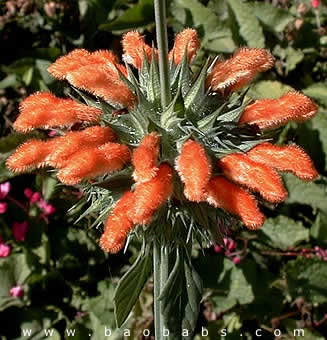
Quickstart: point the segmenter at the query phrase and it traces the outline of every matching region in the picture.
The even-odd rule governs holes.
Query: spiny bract
[[[267,50],[254,48],[240,48],[230,59],[207,61],[195,77],[190,66],[201,43],[195,30],[187,29],[177,35],[174,45],[168,56],[170,85],[172,100],[165,109],[160,106],[160,87],[157,50],[147,45],[139,32],[127,32],[122,41],[125,65],[120,64],[118,59],[112,52],[103,50],[92,53],[80,48],[60,58],[49,67],[49,72],[56,78],[67,81],[75,91],[76,100],[59,98],[49,93],[41,92],[30,96],[21,103],[19,116],[14,125],[15,130],[26,133],[34,129],[56,129],[61,136],[42,140],[33,139],[20,146],[6,163],[12,171],[21,172],[47,166],[57,169],[58,180],[69,185],[79,184],[89,196],[91,204],[84,214],[98,212],[97,224],[104,222],[105,226],[99,245],[107,252],[116,253],[124,247],[132,229],[147,239],[159,235],[173,243],[188,242],[199,235],[208,240],[219,240],[218,224],[235,222],[237,217],[249,229],[258,229],[264,222],[264,216],[259,209],[253,191],[269,202],[276,203],[286,200],[287,192],[277,171],[288,171],[305,180],[314,180],[318,175],[311,160],[302,149],[295,145],[275,146],[270,143],[272,134],[270,130],[291,121],[301,122],[312,117],[318,109],[309,98],[298,92],[290,92],[278,99],[263,99],[251,103],[245,92],[236,93],[259,74],[274,66],[274,58]]]

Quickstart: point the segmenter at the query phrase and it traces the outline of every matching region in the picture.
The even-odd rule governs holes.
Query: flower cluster
[[[317,106],[307,97],[296,91],[287,93],[278,99],[263,99],[250,103],[244,93],[238,93],[261,72],[267,71],[274,65],[274,58],[267,50],[255,48],[240,48],[230,59],[208,61],[195,78],[190,66],[201,43],[194,29],[186,29],[177,35],[174,45],[168,56],[170,86],[173,99],[166,108],[160,107],[160,85],[158,71],[158,51],[146,44],[143,37],[137,32],[129,32],[122,38],[124,66],[112,52],[102,50],[91,53],[83,49],[77,49],[59,59],[49,67],[49,72],[56,78],[67,82],[72,85],[78,100],[57,97],[51,93],[40,92],[26,98],[20,105],[20,115],[14,124],[16,130],[24,133],[37,129],[57,129],[59,136],[46,139],[32,139],[22,144],[7,161],[7,165],[12,171],[23,172],[46,166],[57,169],[57,176],[60,181],[68,185],[82,184],[89,191],[97,187],[105,188],[108,193],[106,197],[110,212],[104,223],[104,232],[100,240],[101,247],[108,252],[115,253],[122,249],[131,230],[137,226],[146,227],[156,220],[166,208],[165,224],[172,229],[179,225],[178,218],[183,222],[185,228],[202,224],[201,214],[197,214],[197,209],[213,209],[217,214],[225,212],[238,217],[247,228],[256,229],[263,225],[265,218],[259,208],[254,193],[270,203],[278,203],[287,199],[287,192],[278,172],[287,171],[304,180],[313,180],[319,175],[308,155],[297,145],[278,146],[272,144],[266,133],[291,121],[302,122],[312,117],[317,111]],[[126,183],[131,183],[130,189],[125,190]],[[215,215],[210,224],[220,218]],[[128,64],[136,68],[134,73]]]

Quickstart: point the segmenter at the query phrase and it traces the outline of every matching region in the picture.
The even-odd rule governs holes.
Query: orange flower
[[[176,36],[174,45],[168,56],[169,60],[174,60],[174,64],[179,64],[183,59],[185,52],[187,55],[187,59],[189,63],[192,63],[196,55],[197,51],[200,47],[200,40],[198,37],[196,30],[187,28],[189,29],[185,29]]]
[[[151,62],[152,58],[153,49],[148,45],[144,42],[144,37],[140,35],[140,33],[136,31],[130,31],[123,36],[122,43],[124,53],[123,58],[127,63],[132,64],[135,68],[140,69],[142,68],[143,64],[144,57],[146,57],[149,62]],[[157,55],[157,51],[158,50],[154,49],[154,54]]]
[[[184,189],[184,193],[187,198],[191,201],[199,202],[206,200],[206,187],[208,183],[211,176],[211,166],[210,161],[207,155],[205,150],[201,144],[197,142],[192,140],[188,140],[183,146],[180,155],[176,160],[176,168],[181,178],[185,185]]]
[[[316,104],[309,98],[298,92],[290,92],[277,99],[263,99],[255,101],[254,103],[246,107],[240,119],[239,123],[257,124],[261,129],[273,129],[281,126],[290,121],[302,122],[313,117],[316,113],[318,108]]]
[[[260,72],[264,72],[272,67],[274,63],[274,58],[267,50],[258,48],[242,48],[236,51],[232,57],[224,61],[217,61],[215,65],[206,80],[206,86],[213,91],[219,92],[223,95],[227,95],[234,91],[239,90],[253,80],[256,75]]]
[[[81,150],[81,148],[97,147],[105,143],[115,141],[116,136],[113,130],[109,127],[94,126],[85,129],[81,131],[77,131],[69,132],[64,136],[58,137],[48,141],[47,144],[49,144],[49,155],[47,159],[50,165],[57,168],[61,168],[67,164],[70,160],[69,159],[73,154]]]
[[[267,166],[272,167],[280,171],[288,171],[293,173],[301,179],[306,180],[311,180],[315,179],[318,175],[313,163],[309,156],[305,153],[303,149],[296,145],[280,146],[274,145],[270,143],[264,143],[257,146],[250,150],[247,154],[252,160],[256,162],[265,164]]]
[[[14,124],[14,128],[18,131],[23,132],[27,132],[37,128],[43,128],[62,127],[72,125],[79,122],[98,122],[103,112],[99,109],[78,103],[70,99],[59,98],[50,93],[44,92],[38,92],[26,98],[20,105],[20,114]]]
[[[134,151],[132,157],[132,162],[134,169],[133,177],[136,182],[144,182],[148,181],[153,178],[156,174],[158,170],[157,163],[158,162],[159,148],[160,137],[155,133],[151,133],[143,138],[140,144]]]
[[[134,192],[135,200],[134,206],[129,215],[135,224],[144,224],[148,223],[151,219],[156,210],[168,199],[172,192],[173,188],[172,178],[173,176],[173,170],[170,165],[164,163],[159,166],[158,172],[155,177],[149,181],[137,185]]]
[[[258,192],[266,200],[273,203],[282,202],[287,198],[287,192],[277,172],[268,166],[256,162],[252,160],[247,156],[243,154],[234,153],[224,157],[219,161],[219,165],[222,169],[225,176],[237,183],[246,186],[252,190]]]
[[[111,212],[107,219],[105,223],[105,230],[100,240],[100,245],[103,250],[110,253],[116,253],[122,249],[125,243],[126,238],[129,232],[130,232],[134,225],[131,219],[127,215],[127,211],[131,209],[134,204],[134,194],[130,191],[124,193]]]
[[[13,155],[10,156],[7,160],[6,165],[11,171],[16,172],[25,172],[33,169],[37,167],[41,167],[46,165],[46,159],[49,152],[49,148],[46,142],[36,139],[32,139],[19,146],[16,150]]]
[[[127,146],[120,144],[109,142],[97,148],[93,147],[86,147],[73,154],[63,168],[58,172],[57,176],[60,181],[68,185],[73,185],[78,183],[85,179],[92,178],[122,169],[126,163],[130,160],[130,152]]]
[[[215,176],[210,181],[207,187],[208,195],[208,202],[215,207],[224,209],[228,212],[236,215],[240,217],[246,227],[250,229],[258,229],[263,225],[265,218],[258,208],[256,201],[247,191],[232,183],[223,177],[221,176]]]

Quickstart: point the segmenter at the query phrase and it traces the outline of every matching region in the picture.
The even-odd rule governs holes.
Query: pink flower
[[[315,9],[319,7],[321,3],[321,0],[311,0],[311,6]]]
[[[10,255],[11,250],[10,246],[9,246],[1,241],[0,246],[0,258],[7,257]]]
[[[26,198],[30,199],[32,197],[33,193],[33,192],[30,188],[26,188],[24,191],[24,194]]]
[[[10,295],[13,297],[19,298],[23,297],[24,293],[24,290],[22,286],[20,285],[19,285],[12,287],[10,290]]]
[[[235,256],[232,260],[233,263],[237,265],[238,264],[241,262],[241,258],[239,256]]]
[[[45,216],[48,216],[53,214],[56,210],[56,208],[51,204],[47,203],[47,201],[43,199],[42,198],[39,202],[39,206],[43,211]]]
[[[0,199],[4,199],[7,195],[11,189],[11,185],[10,182],[5,182],[1,184],[0,185]]]
[[[25,221],[21,223],[17,222],[14,222],[12,229],[12,230],[15,240],[21,242],[25,240],[28,229],[28,223]]]
[[[0,214],[4,214],[7,210],[8,208],[8,204],[5,202],[0,202]]]
[[[36,203],[40,201],[42,197],[40,193],[38,192],[34,192],[30,198],[30,202],[31,204]]]

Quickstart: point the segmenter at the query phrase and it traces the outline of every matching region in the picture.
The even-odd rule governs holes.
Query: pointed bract
[[[249,158],[256,162],[264,164],[267,166],[272,167],[280,171],[286,171],[291,172],[301,179],[304,180],[312,180],[318,177],[318,173],[310,157],[305,153],[303,149],[296,145],[280,146],[269,143],[262,143],[255,147],[250,150],[247,154]]]
[[[286,124],[290,121],[302,122],[311,118],[316,114],[318,107],[311,99],[299,92],[290,92],[277,99],[261,99],[246,107],[240,119],[239,124],[245,123],[258,125],[260,129],[274,129]]]
[[[50,128],[71,126],[76,123],[89,122],[91,123],[99,121],[102,114],[103,114],[102,110],[82,104],[80,104],[71,99],[67,99],[59,98],[48,92],[38,92],[26,98],[20,105],[20,114],[14,124],[15,131],[26,132],[39,128]]]
[[[263,214],[260,211],[254,198],[248,192],[237,185],[229,181],[222,176],[214,176],[209,182],[207,187],[208,195],[207,199],[210,204],[218,208],[220,208],[240,217],[245,226],[251,229],[258,229],[263,225],[265,218]]]
[[[201,144],[193,140],[189,140],[184,143],[179,156],[176,160],[176,169],[178,173],[185,185],[184,189],[184,193],[187,199],[191,201],[200,202],[206,200],[206,187],[210,179],[211,175],[211,164],[208,156],[204,148]]]
[[[122,196],[113,209],[107,219],[105,223],[105,229],[103,234],[100,240],[100,245],[103,250],[110,253],[116,253],[122,249],[125,243],[128,233],[130,232],[134,225],[131,219],[127,215],[127,211],[133,207],[134,203],[134,195],[130,190]]]
[[[155,133],[151,133],[143,138],[140,144],[134,151],[132,157],[132,163],[134,167],[133,177],[135,181],[139,183],[148,181],[152,179],[156,174],[158,170],[158,162],[159,150],[160,136]]]
[[[187,56],[188,63],[192,63],[200,46],[200,40],[196,31],[196,30],[188,28],[177,34],[174,45],[168,56],[169,60],[173,60],[175,64],[179,65],[183,58],[186,52]]]
[[[233,153],[222,158],[218,163],[226,177],[237,183],[245,186],[254,191],[259,193],[265,200],[274,203],[282,202],[286,199],[288,195],[279,175],[276,171],[269,167],[260,163],[258,163],[252,160],[246,155],[237,153]]]
[[[227,95],[242,88],[253,80],[258,73],[266,71],[271,68],[274,64],[275,59],[267,50],[258,48],[242,48],[237,51],[234,54],[231,58],[223,61],[218,60],[212,69],[206,80],[206,86],[212,90],[210,91],[218,92],[223,95]]]

